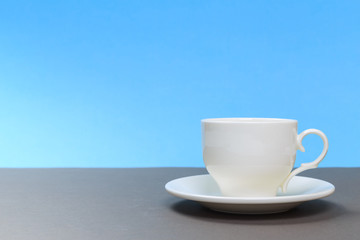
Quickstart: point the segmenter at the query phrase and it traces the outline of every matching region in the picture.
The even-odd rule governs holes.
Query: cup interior
[[[204,123],[250,123],[248,124],[255,123],[293,123],[298,121],[291,119],[271,118],[208,118],[210,119],[206,119],[200,120]]]

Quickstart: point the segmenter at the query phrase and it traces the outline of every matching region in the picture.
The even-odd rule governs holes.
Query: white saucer
[[[308,177],[296,176],[289,182],[287,193],[282,193],[279,191],[277,196],[273,197],[252,198],[232,197],[226,197],[222,195],[216,183],[210,175],[206,174],[181,178],[170,181],[164,186],[169,193],[181,198],[196,201],[208,208],[218,211],[241,214],[262,214],[284,212],[302,203],[303,202],[323,198],[332,194],[335,190],[334,185],[325,181]]]

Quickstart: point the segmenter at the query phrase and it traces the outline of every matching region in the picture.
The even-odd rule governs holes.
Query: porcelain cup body
[[[221,191],[225,196],[245,197],[262,197],[275,196],[279,187],[289,175],[294,165],[298,146],[297,121],[289,119],[261,118],[220,118],[216,119],[205,119],[201,121],[202,129],[202,141],[203,159],[206,167],[209,173],[215,180],[219,186]]]

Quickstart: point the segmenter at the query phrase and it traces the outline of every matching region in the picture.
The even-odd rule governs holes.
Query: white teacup
[[[218,184],[223,195],[237,197],[266,197],[275,196],[279,187],[285,192],[289,181],[292,177],[301,172],[308,169],[316,168],[325,156],[328,150],[328,139],[324,133],[315,129],[308,129],[297,135],[297,121],[288,119],[264,118],[217,118],[213,119],[205,119],[201,121],[202,129],[202,140],[203,156],[204,162],[208,171]],[[319,135],[322,139],[324,143],[323,151],[315,161],[308,163],[304,163],[298,168],[292,171],[295,162],[297,150],[305,151],[302,145],[302,141],[303,137],[311,133]]]

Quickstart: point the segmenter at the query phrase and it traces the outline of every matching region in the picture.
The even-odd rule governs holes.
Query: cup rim
[[[212,118],[202,119],[201,122],[204,123],[215,123],[234,124],[265,124],[284,123],[297,123],[297,120],[293,119],[277,118],[250,118],[246,117],[246,118],[233,117],[231,118]]]

